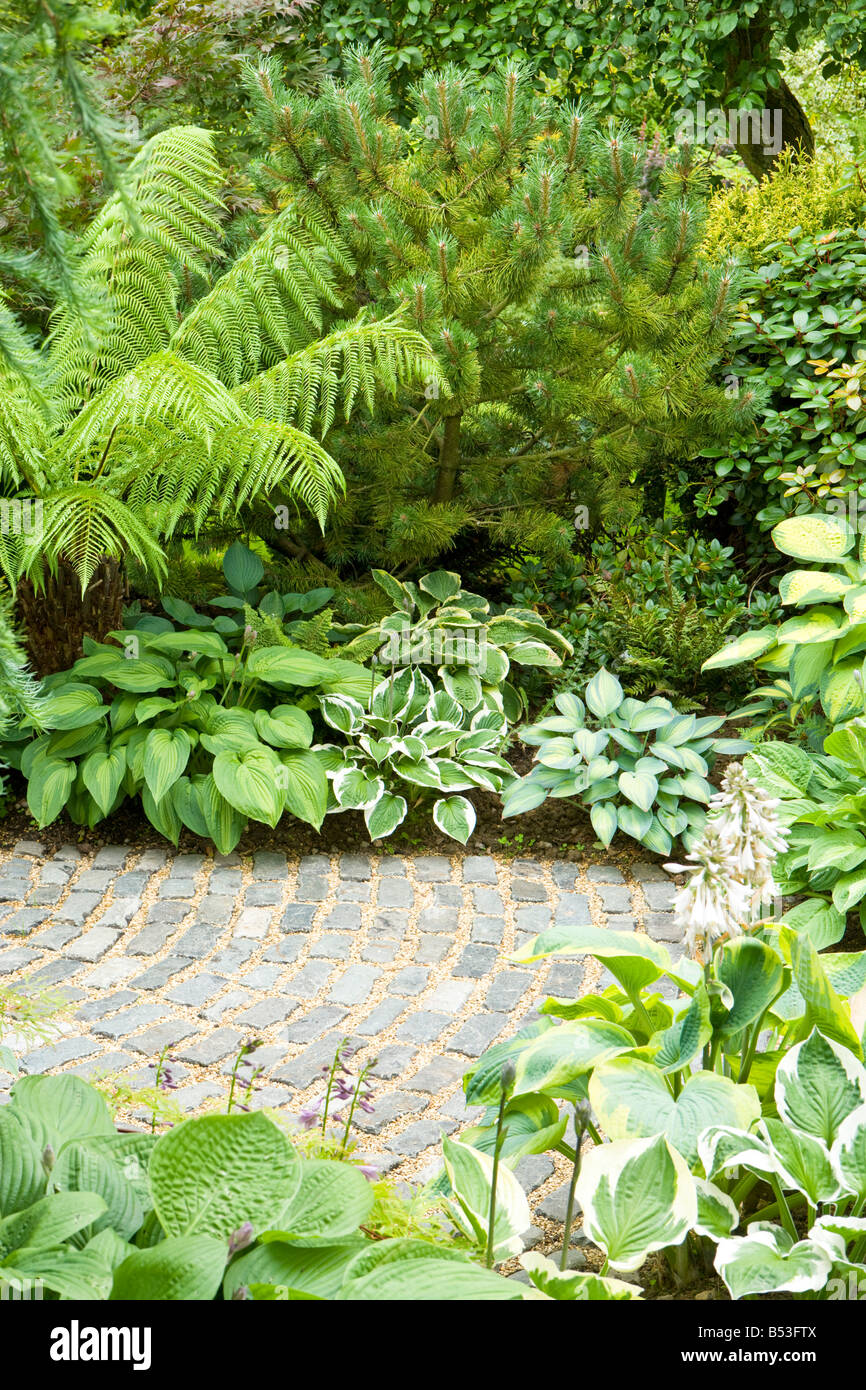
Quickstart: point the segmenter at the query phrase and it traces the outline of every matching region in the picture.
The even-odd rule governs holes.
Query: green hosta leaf
[[[281,781],[284,791],[285,809],[300,819],[319,829],[327,809],[329,792],[325,757],[312,749],[304,751],[286,751],[279,754],[284,771]]]
[[[207,731],[201,738],[201,744],[207,751],[216,755],[222,752],[237,752],[261,746],[255,726],[254,717],[250,710],[239,708],[225,710],[219,709],[213,711],[208,718]]]
[[[555,1094],[604,1060],[635,1048],[634,1038],[627,1030],[605,1020],[589,1018],[556,1025],[552,1019],[544,1018],[507,1041],[490,1048],[479,1060],[466,1087],[467,1105],[498,1103],[501,1089],[501,1074],[503,1063],[513,1061],[516,1073],[512,1096],[541,1091]]]
[[[785,1189],[793,1188],[805,1194],[811,1205],[815,1206],[823,1202],[835,1201],[840,1196],[840,1186],[832,1165],[829,1151],[823,1142],[784,1124],[780,1121],[770,1118],[761,1122],[759,1132],[767,1139]]]
[[[11,1105],[0,1108],[0,1216],[6,1216],[25,1209],[38,1200],[45,1192],[46,1177],[42,1162],[42,1149],[27,1128],[18,1124]]]
[[[64,1299],[73,1300],[102,1301],[108,1296],[111,1278],[103,1259],[98,1255],[88,1251],[26,1249],[15,1252],[14,1267],[5,1264],[2,1271],[3,1282],[31,1290],[37,1281],[42,1285]]]
[[[348,1269],[339,1298],[345,1301],[368,1301],[380,1303],[386,1301],[507,1301],[522,1300],[527,1292],[520,1285],[478,1265],[462,1252],[435,1246],[426,1240],[380,1240],[356,1257]]]
[[[324,719],[332,727],[345,734],[358,733],[364,727],[364,707],[359,701],[347,696],[332,696],[324,695],[319,697],[319,703]]]
[[[438,800],[433,806],[433,821],[444,834],[465,844],[474,829],[476,821],[476,815],[473,805],[464,797],[457,795]]]
[[[167,1238],[151,1248],[137,1250],[116,1269],[111,1294],[112,1301],[209,1301],[214,1299],[221,1285],[227,1257],[227,1246],[225,1241],[200,1233]]]
[[[115,1133],[111,1112],[101,1094],[81,1078],[69,1075],[54,1076],[36,1075],[21,1077],[13,1087],[10,1111],[42,1152],[49,1144],[57,1153],[65,1142],[94,1135]]]
[[[115,741],[110,748],[103,745],[95,749],[86,756],[81,765],[81,776],[85,786],[104,815],[108,815],[113,806],[121,785],[126,768],[126,749]]]
[[[155,802],[160,802],[186,768],[191,750],[191,742],[188,734],[182,729],[173,730],[157,728],[148,733],[144,747],[144,776]]]
[[[842,872],[853,870],[866,859],[866,838],[858,830],[844,830],[823,832],[809,847],[807,866],[810,871],[815,872],[829,866]]]
[[[851,583],[842,576],[834,573],[805,570],[792,570],[783,575],[779,585],[779,594],[783,604],[827,603],[843,598],[851,587]]]
[[[259,747],[238,752],[222,752],[215,757],[213,765],[213,778],[220,793],[241,814],[275,827],[280,818],[285,802],[279,785],[284,779],[282,764],[272,749],[259,744]]]
[[[182,632],[172,631],[148,640],[148,651],[164,651],[169,653],[186,652],[199,656],[203,655],[211,658],[228,660],[231,655],[227,646],[217,632],[197,630]]]
[[[849,1049],[814,1029],[806,1040],[792,1048],[779,1065],[776,1072],[775,1099],[780,1118],[791,1127],[818,1138],[827,1146],[831,1145],[844,1119],[866,1102],[866,1070],[858,1059]]]
[[[730,1197],[713,1183],[705,1179],[695,1178],[694,1182],[697,1196],[698,1213],[694,1228],[697,1233],[711,1239],[714,1243],[725,1237],[730,1236],[740,1223],[739,1211]]]
[[[841,661],[826,670],[822,675],[820,682],[820,695],[822,707],[827,718],[832,723],[839,723],[864,712],[864,690],[862,680],[863,660],[858,657]]]
[[[855,1194],[860,1202],[866,1197],[866,1105],[861,1105],[849,1112],[837,1126],[831,1156],[835,1170],[845,1191]]]
[[[527,1093],[510,1100],[504,1110],[501,1158],[511,1164],[524,1155],[543,1153],[556,1147],[564,1136],[568,1121],[567,1112],[561,1115],[554,1100],[542,1094]],[[492,1154],[496,1143],[497,1125],[492,1123],[468,1127],[461,1131],[461,1141],[487,1154]]]
[[[225,1240],[247,1220],[257,1233],[276,1227],[300,1182],[300,1164],[287,1138],[275,1123],[261,1112],[243,1114],[210,1114],[191,1119],[161,1135],[150,1156],[149,1179],[159,1221],[168,1235],[211,1235]]]
[[[546,643],[537,641],[525,641],[508,646],[508,655],[511,661],[521,665],[552,669],[561,666],[561,659]]]
[[[493,1176],[493,1160],[491,1156],[471,1147],[468,1143],[451,1139],[445,1135],[442,1142],[445,1168],[455,1200],[450,1206],[452,1214],[467,1236],[480,1246],[486,1243]],[[532,1214],[520,1183],[505,1164],[500,1164],[497,1175],[493,1251],[495,1261],[520,1253],[523,1247],[521,1235],[532,1223]]]
[[[689,1076],[675,1101],[661,1073],[653,1066],[636,1058],[618,1057],[597,1067],[589,1083],[589,1095],[602,1127],[611,1138],[619,1139],[663,1133],[691,1165],[698,1157],[697,1139],[702,1130],[714,1123],[729,1124],[747,1129],[761,1114],[760,1100],[752,1086],[736,1084],[728,1078],[714,1073],[699,1072]]]
[[[238,812],[230,802],[225,799],[219,791],[211,774],[204,775],[195,774],[191,780],[199,806],[207,828],[207,833],[220,854],[228,854],[235,848],[247,824],[247,818]]]
[[[586,1235],[603,1249],[612,1268],[628,1272],[637,1271],[652,1251],[681,1243],[697,1218],[697,1198],[694,1183],[682,1156],[660,1135],[654,1138],[622,1140],[598,1146],[584,1157],[575,1192],[583,1210],[583,1225]]]
[[[451,667],[441,666],[437,672],[447,693],[465,710],[473,710],[480,704],[482,697],[482,688],[479,676],[467,667]]]
[[[764,789],[772,796],[787,799],[802,797],[807,791],[813,777],[813,764],[807,752],[792,745],[775,742],[761,743],[744,761],[745,771]]]
[[[384,791],[377,801],[365,809],[365,822],[372,841],[389,836],[402,823],[407,813],[408,807],[405,798]]]
[[[106,1210],[106,1203],[100,1195],[88,1192],[59,1192],[45,1196],[23,1211],[12,1214],[0,1220],[0,1265],[14,1251],[46,1249],[59,1245],[100,1218]]]
[[[866,771],[866,731],[860,722],[856,721],[842,728],[834,729],[824,741],[824,750],[828,755],[838,758],[848,767],[862,773]]]
[[[564,923],[539,934],[514,953],[512,960],[527,963],[553,956],[577,956],[589,954],[603,961],[626,990],[635,994],[669,969],[671,962],[666,947],[646,935],[632,932],[616,932],[594,926]]]
[[[360,1236],[354,1240],[318,1247],[300,1246],[286,1242],[272,1241],[244,1253],[233,1261],[226,1272],[223,1284],[224,1298],[230,1299],[238,1287],[257,1283],[274,1286],[332,1301],[337,1297],[350,1261],[369,1243]]]
[[[80,729],[106,717],[109,709],[103,703],[101,693],[92,685],[66,681],[62,686],[49,692],[40,711],[40,722],[45,729],[65,730]]]
[[[382,778],[371,776],[365,768],[346,766],[336,773],[332,783],[335,795],[341,807],[348,809],[364,809],[375,804],[385,791]]]
[[[270,647],[255,649],[249,656],[246,664],[247,674],[272,685],[308,687],[323,684],[337,674],[331,667],[331,663],[326,659],[298,648]]]
[[[702,664],[702,671],[722,669],[755,660],[777,644],[777,628],[768,626],[754,632],[747,633],[727,644]]]
[[[778,633],[779,642],[793,642],[798,644],[832,642],[838,637],[840,630],[845,624],[844,616],[835,608],[817,606],[807,611],[796,615],[782,624]]]
[[[624,693],[618,679],[605,668],[601,667],[594,677],[589,681],[584,692],[587,705],[594,715],[599,718],[605,719],[616,710],[624,699]]]
[[[108,1156],[91,1147],[84,1141],[74,1141],[64,1145],[58,1156],[51,1176],[55,1188],[60,1191],[83,1193],[95,1193],[103,1199],[106,1209],[95,1225],[95,1232],[109,1227],[124,1239],[131,1239],[142,1223],[143,1211],[132,1185],[127,1182],[120,1167]]]
[[[808,898],[785,912],[783,923],[806,935],[818,952],[841,940],[845,933],[846,920],[842,913],[820,898]]]
[[[76,776],[76,768],[74,764],[65,760],[49,758],[43,755],[33,760],[27,787],[27,800],[29,808],[40,828],[44,828],[58,816],[69,798]]]
[[[782,950],[790,958],[795,982],[806,1005],[805,1024],[806,1028],[817,1027],[828,1038],[853,1051],[858,1057],[862,1056],[860,1040],[851,1022],[850,1015],[830,980],[814,947],[807,937],[784,926],[778,935]]]
[[[279,705],[270,712],[259,710],[254,713],[254,723],[260,738],[266,743],[278,748],[310,748],[313,736],[313,724],[306,711],[292,705]]]
[[[840,559],[850,551],[856,538],[854,532],[843,518],[828,514],[791,516],[778,523],[772,530],[773,543],[783,553],[797,559],[812,562],[828,562]]]
[[[824,1288],[832,1268],[831,1257],[813,1241],[806,1240],[795,1244],[782,1228],[763,1223],[753,1223],[748,1236],[727,1238],[718,1243],[714,1264],[734,1300],[753,1295],[785,1292],[800,1293]]]
[[[375,686],[371,701],[371,711],[374,716],[391,720],[400,718],[404,713],[411,702],[415,693],[415,671],[408,667],[396,672]]]
[[[729,990],[733,1000],[726,1016],[716,1024],[719,1034],[723,1039],[731,1038],[758,1020],[782,990],[784,979],[784,970],[777,954],[768,946],[752,937],[742,936],[725,943],[715,958],[715,975]]]
[[[552,1260],[533,1251],[521,1255],[521,1263],[531,1278],[533,1285],[550,1298],[560,1301],[640,1301],[642,1296],[638,1287],[625,1281],[572,1271],[561,1271]]]
[[[246,595],[260,583],[264,574],[264,567],[261,558],[242,542],[236,541],[228,548],[223,559],[222,568],[227,582],[231,589],[238,593]]]
[[[656,1067],[663,1072],[669,1073],[681,1070],[695,1058],[712,1035],[709,1001],[703,985],[696,992],[681,1016],[666,1030],[654,1036],[650,1041],[659,1048],[653,1059]]]
[[[343,1241],[355,1235],[373,1207],[374,1197],[370,1184],[359,1169],[348,1164],[331,1161],[305,1159],[298,1167],[299,1181],[279,1221],[280,1229],[265,1233],[264,1240],[292,1239],[296,1244],[325,1245]]]

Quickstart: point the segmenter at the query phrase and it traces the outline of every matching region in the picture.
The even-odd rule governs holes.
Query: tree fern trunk
[[[453,496],[459,464],[459,446],[462,415],[458,414],[445,416],[442,444],[440,449],[439,466],[433,500],[437,502],[449,502]]]
[[[100,565],[83,595],[79,579],[72,568],[61,560],[56,575],[47,574],[44,588],[37,591],[28,580],[19,585],[17,595],[19,611],[26,630],[26,643],[32,665],[40,676],[67,669],[82,655],[84,636],[101,641],[108,632],[121,626],[125,584],[121,567],[115,559],[105,559]]]

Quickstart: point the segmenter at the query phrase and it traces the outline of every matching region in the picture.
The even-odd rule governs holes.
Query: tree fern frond
[[[122,559],[130,554],[144,567],[157,573],[164,572],[165,565],[163,553],[145,521],[98,483],[78,483],[49,493],[43,497],[43,522],[41,536],[26,539],[22,547],[22,569],[38,588],[47,564],[52,571],[62,559],[75,569],[80,579],[83,593],[99,565],[106,556]]]
[[[0,736],[5,736],[9,731],[13,721],[26,717],[38,728],[43,710],[44,699],[40,685],[31,674],[28,668],[26,655],[12,625],[11,604],[8,598],[0,596]]]
[[[424,336],[406,325],[399,310],[382,320],[366,321],[361,315],[347,326],[297,352],[233,391],[233,395],[249,416],[292,424],[309,433],[317,420],[319,433],[324,437],[333,422],[338,402],[347,420],[360,393],[372,413],[376,385],[395,395],[399,385],[416,388],[433,384],[444,395],[449,394],[446,379]]]
[[[16,490],[24,484],[37,491],[44,481],[43,462],[52,442],[47,403],[31,389],[28,378],[0,367],[0,483],[7,492]]]
[[[339,304],[331,262],[333,239],[319,229],[309,227],[289,210],[275,218],[261,237],[233,265],[208,294],[193,307],[173,336],[171,347],[234,386],[249,378],[263,362],[269,365],[306,344],[322,327],[322,302],[336,308]],[[351,269],[345,257],[340,253],[340,269]]]

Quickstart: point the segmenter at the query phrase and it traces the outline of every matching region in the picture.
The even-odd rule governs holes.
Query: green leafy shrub
[[[537,748],[535,768],[527,775],[510,783],[503,792],[503,817],[517,815],[541,805],[549,796],[574,797],[587,808],[598,838],[607,846],[619,829],[660,855],[669,853],[675,838],[682,836],[687,844],[702,829],[712,789],[706,777],[715,755],[747,751],[750,745],[738,740],[717,740],[712,737],[725,721],[723,717],[697,719],[693,714],[681,715],[663,696],[644,702],[626,696],[617,678],[602,667],[584,689],[586,704],[572,692],[555,696],[558,712],[521,731],[522,741]]]

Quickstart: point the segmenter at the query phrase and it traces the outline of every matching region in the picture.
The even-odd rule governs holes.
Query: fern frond
[[[46,494],[43,498],[43,522],[41,535],[26,539],[22,547],[22,570],[38,588],[44,576],[44,565],[53,571],[62,559],[75,569],[80,579],[83,593],[99,565],[107,555],[122,560],[128,553],[143,566],[160,574],[165,568],[163,552],[153,537],[145,519],[138,516],[118,498],[96,483],[78,483]]]
[[[7,597],[0,597],[0,737],[8,733],[13,722],[26,717],[39,729],[44,699],[40,683],[30,674],[26,655],[12,625],[11,603]]]

